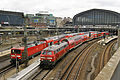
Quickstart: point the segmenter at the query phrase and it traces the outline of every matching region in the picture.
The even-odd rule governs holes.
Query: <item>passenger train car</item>
[[[40,66],[43,67],[44,65],[49,66],[54,66],[57,61],[62,57],[70,50],[78,46],[84,42],[89,40],[103,36],[102,34],[105,33],[107,35],[109,35],[105,32],[101,32],[97,33],[99,32],[95,32],[91,31],[93,32],[86,32],[83,34],[82,32],[82,35],[79,35],[79,34],[75,36],[67,38],[68,39],[65,39],[62,41],[61,42],[59,45],[53,45],[44,49],[40,55],[40,59],[41,63],[40,61]]]

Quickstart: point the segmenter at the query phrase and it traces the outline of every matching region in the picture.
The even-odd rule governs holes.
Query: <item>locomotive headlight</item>
[[[13,57],[15,57],[15,55],[10,55]]]
[[[39,57],[42,58],[46,58],[44,57]]]
[[[22,57],[18,55],[17,55],[17,57]]]
[[[47,59],[52,59],[52,57],[47,57]]]

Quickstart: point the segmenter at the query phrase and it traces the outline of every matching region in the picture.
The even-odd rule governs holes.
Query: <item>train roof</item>
[[[57,36],[61,37],[64,37],[68,34],[61,34],[63,35],[58,35],[53,37],[59,37]]]
[[[16,48],[17,47],[13,48],[15,47],[11,48],[11,50],[16,50],[14,49],[19,50],[24,50],[24,47],[20,47]]]
[[[53,45],[46,48],[43,50],[54,51],[55,51],[63,46],[69,44],[66,42],[62,43],[58,44],[60,45]]]
[[[73,37],[72,37],[62,40],[68,42],[69,44],[73,43],[75,39],[82,38],[87,34],[83,34],[85,35],[77,35]]]
[[[103,31],[105,32],[100,32],[103,33],[110,33],[107,31]]]
[[[76,35],[79,33],[71,33],[66,35],[73,35],[71,36]]]
[[[66,34],[64,34],[60,35],[51,37],[45,38],[39,39],[43,41],[48,41],[57,40],[66,36]]]
[[[91,32],[99,32],[97,31],[88,31]]]
[[[82,35],[78,35],[73,37],[73,39],[75,39],[81,37],[82,39],[83,35],[86,35],[84,34]]]

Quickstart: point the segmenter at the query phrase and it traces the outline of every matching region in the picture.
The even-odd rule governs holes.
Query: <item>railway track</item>
[[[69,63],[69,65],[65,71],[60,78],[60,80],[70,80],[68,79],[76,80],[79,75],[80,75],[82,67],[83,67],[83,65],[85,62],[91,50],[96,43],[95,42],[95,41],[91,43],[82,50],[74,59],[71,63],[70,65]],[[98,41],[97,39],[96,42]]]
[[[0,77],[4,76],[4,74],[15,67],[15,66],[10,64],[10,65],[7,66],[1,69],[0,70]]]
[[[51,70],[40,69],[39,71],[38,71],[32,76],[28,79],[26,80],[43,80],[48,74]]]
[[[8,60],[10,60],[10,55],[7,55],[3,57],[0,57],[0,63],[2,63]]]
[[[96,43],[95,42],[94,40],[93,42],[92,42],[88,45],[81,51],[79,53],[69,65],[62,75],[63,76],[61,76],[57,79],[64,80],[69,80],[74,79],[74,80],[78,79],[78,76],[80,76],[82,72],[83,71],[81,71],[84,66],[83,66],[86,61],[88,56],[89,56],[89,52],[90,53],[92,48],[96,49],[94,48]],[[45,77],[49,74],[51,70],[39,69],[39,71],[38,71],[32,76],[28,79],[26,80],[41,80],[45,79]],[[115,41],[113,42],[112,43],[108,45],[109,49],[112,48],[113,44],[114,46]],[[107,51],[110,51],[105,48],[107,50],[104,50],[104,51],[108,50]],[[98,41],[97,39],[96,42]],[[108,53],[110,52],[106,52]]]
[[[0,53],[7,50],[11,49],[11,47],[7,48],[3,50],[0,50]]]
[[[3,78],[5,75],[5,80],[11,76],[16,73],[16,69],[15,65],[9,65],[5,67],[0,69],[0,80],[4,80],[3,79]],[[38,56],[30,60],[28,65],[32,64],[37,58],[38,60]],[[19,67],[19,71],[23,70],[25,68],[24,65],[25,64],[20,64]],[[1,79],[1,78],[2,78],[2,79]]]
[[[111,55],[112,57],[112,54],[110,52],[113,46],[117,41],[115,40],[113,41],[112,41],[106,45],[104,51],[103,51],[101,56],[100,61],[99,71],[102,70],[102,69],[106,63],[107,63],[110,58]]]

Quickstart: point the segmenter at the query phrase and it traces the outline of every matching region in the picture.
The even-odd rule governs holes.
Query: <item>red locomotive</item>
[[[32,43],[27,45],[27,49],[28,55],[27,53],[28,57],[29,58],[30,58],[38,54],[40,54],[40,53],[43,49],[47,47],[45,41],[41,41],[43,42],[34,43],[36,44]],[[9,62],[14,63],[15,63],[16,59],[16,56],[21,64],[23,62],[25,61],[23,59],[24,47],[19,47],[21,48],[12,48],[11,51],[11,61]]]
[[[55,64],[58,59],[59,61],[59,57],[60,59],[64,54],[65,53],[66,53],[68,49],[69,51],[69,47],[67,42],[63,42],[65,43],[61,43],[60,45],[53,45],[49,47],[48,47],[43,50],[41,55],[40,58],[42,62],[41,61],[41,65],[45,64],[46,65],[54,65]]]

